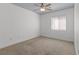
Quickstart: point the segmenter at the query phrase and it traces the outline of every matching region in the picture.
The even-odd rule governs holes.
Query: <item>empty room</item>
[[[79,34],[75,36],[76,33],[79,33],[77,30],[78,30],[78,21],[79,17],[78,13],[79,8],[79,4],[69,3],[3,3],[1,4],[0,2],[0,55],[73,55],[78,54],[79,49],[78,46],[79,45],[78,42],[78,36]]]

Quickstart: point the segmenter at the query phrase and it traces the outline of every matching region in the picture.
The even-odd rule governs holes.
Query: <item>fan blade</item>
[[[48,8],[47,7],[46,12],[54,11],[52,9]]]
[[[46,9],[52,10],[52,8],[50,7],[46,7]]]

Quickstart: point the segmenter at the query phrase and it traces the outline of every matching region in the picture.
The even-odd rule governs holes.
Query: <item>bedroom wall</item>
[[[40,25],[39,21],[40,23],[39,16],[39,15],[33,12],[26,9],[24,9],[20,7],[10,4],[6,3],[8,4],[0,4],[0,48],[6,47],[13,44],[27,40],[35,37],[39,36],[39,23]]]
[[[74,41],[74,21],[73,23],[74,19],[74,8],[70,8],[68,9],[60,10],[55,12],[49,13],[45,15],[41,15],[40,18],[41,16],[40,24],[41,22],[40,27],[40,33],[41,31],[40,35],[42,36],[46,36],[47,37],[59,39],[69,41]],[[67,28],[67,31],[66,32],[62,31],[55,31],[51,30],[51,17],[56,16],[61,16],[62,15],[66,16],[67,22],[67,26],[66,24]]]

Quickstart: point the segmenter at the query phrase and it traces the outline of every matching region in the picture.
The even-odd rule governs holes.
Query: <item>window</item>
[[[66,31],[66,16],[59,16],[57,17],[52,17],[51,22],[51,29],[54,30]]]

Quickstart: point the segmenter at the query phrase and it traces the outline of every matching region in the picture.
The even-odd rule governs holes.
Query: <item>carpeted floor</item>
[[[1,55],[71,55],[75,54],[74,50],[74,46],[72,42],[69,42],[55,39],[51,39],[44,37],[37,37],[39,38],[35,38],[30,40],[25,41],[21,43],[10,46],[6,48],[1,49],[0,52]]]

